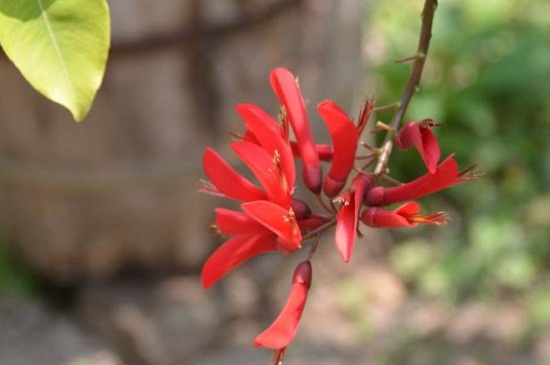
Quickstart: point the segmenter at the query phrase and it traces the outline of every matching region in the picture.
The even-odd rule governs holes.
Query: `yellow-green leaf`
[[[108,5],[105,0],[0,0],[0,44],[7,55],[31,85],[46,97],[64,106],[70,110],[75,120],[81,121],[89,111],[94,97],[102,81],[105,70],[110,40],[110,25]]]

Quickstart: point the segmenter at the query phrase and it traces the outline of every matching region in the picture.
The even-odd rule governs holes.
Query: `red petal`
[[[344,262],[349,262],[352,250],[356,238],[357,218],[356,220],[357,215],[354,194],[353,194],[348,205],[342,206],[338,212],[337,217],[337,224],[335,230],[335,242]]]
[[[333,159],[330,170],[324,181],[323,190],[328,197],[333,197],[337,195],[345,185],[348,176],[354,165],[359,136],[357,129],[354,124],[340,107],[330,100],[326,100],[318,105],[318,111],[328,128],[333,142]]]
[[[353,179],[351,190],[347,204],[343,204],[337,214],[337,222],[335,232],[335,243],[344,261],[345,262],[349,262],[356,237],[356,233],[359,215],[359,212],[365,191],[373,185],[373,179],[370,175],[360,174]]]
[[[203,167],[208,178],[211,182],[219,191],[222,194],[229,198],[244,201],[250,201],[266,199],[266,194],[260,189],[253,184],[238,173],[217,154],[214,150],[207,148],[204,153],[203,160]]]
[[[414,146],[420,154],[429,172],[434,173],[440,158],[440,148],[436,138],[430,128],[434,124],[423,121],[421,122],[417,122],[411,121],[406,124],[399,132],[396,139],[397,146],[402,149],[406,149]]]
[[[223,208],[215,208],[216,216],[215,224],[219,231],[225,234],[232,235],[237,235],[260,234],[268,232],[268,230],[247,214],[242,212],[235,211]]]
[[[291,252],[301,247],[301,233],[294,217],[291,213],[280,206],[268,201],[255,201],[253,202],[245,203],[241,206],[243,210],[258,222],[263,225],[278,236],[278,240],[283,250],[287,252]]]
[[[411,217],[418,214],[420,211],[420,206],[421,205],[416,202],[407,202],[394,210],[395,213],[400,215],[406,218]]]
[[[261,346],[272,349],[282,349],[288,346],[294,340],[307,299],[308,290],[311,284],[311,265],[308,260],[299,264],[295,271],[292,288],[288,299],[284,307],[279,315],[270,327],[256,337],[254,341],[254,346]]]
[[[389,205],[400,202],[417,199],[444,189],[453,185],[463,182],[458,171],[458,166],[454,158],[454,154],[451,154],[448,158],[441,163],[433,174],[426,174],[419,178],[411,182],[395,187],[377,187],[368,191],[365,198],[365,204],[373,206]]]
[[[245,261],[260,254],[277,250],[276,236],[270,233],[260,235],[237,236],[226,241],[210,256],[203,266],[202,275],[202,284],[205,289],[211,286],[227,274],[231,270]]]
[[[410,223],[407,219],[399,214],[395,211],[386,210],[381,208],[375,207],[369,207],[361,216],[361,221],[368,226],[376,228],[386,228],[393,227],[391,228],[402,227],[410,227],[414,225]]]
[[[259,145],[265,149],[272,157],[277,153],[280,159],[280,164],[288,186],[293,187],[295,183],[295,168],[292,150],[283,135],[283,129],[262,109],[254,105],[248,104],[239,104],[236,108],[238,112],[244,121],[248,130],[256,136]]]
[[[289,120],[297,140],[302,160],[304,165],[303,174],[305,185],[313,192],[317,194],[321,191],[322,175],[319,160],[315,147],[303,98],[300,90],[291,72],[283,68],[277,68],[272,71],[270,77],[270,82],[273,90],[280,102],[285,108]]]
[[[266,191],[269,199],[279,205],[289,208],[291,203],[291,194],[290,187],[286,184],[286,180],[280,178],[282,173],[278,171],[277,166],[273,160],[274,156],[270,156],[262,147],[250,142],[234,142],[230,145],[233,150],[250,169],[254,174]]]
[[[316,144],[315,147],[320,161],[328,162],[332,161],[333,155],[333,149],[331,145],[323,144]],[[291,140],[290,144],[292,152],[294,157],[300,157],[299,148],[296,142],[292,141]]]
[[[376,207],[369,207],[361,216],[361,221],[369,226],[378,228],[385,227],[413,227],[419,224],[441,225],[447,223],[447,218],[445,212],[440,212],[424,215],[419,215],[420,207],[418,203],[414,202],[409,202],[392,211]]]

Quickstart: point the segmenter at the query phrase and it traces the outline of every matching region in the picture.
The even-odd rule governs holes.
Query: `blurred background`
[[[242,130],[233,106],[237,103],[256,103],[276,115],[278,107],[267,82],[270,69],[283,65],[297,74],[315,125],[314,105],[329,97],[356,117],[363,99],[375,95],[378,106],[398,101],[411,67],[392,61],[415,53],[423,1],[235,0],[111,0],[113,42],[106,77],[88,119],[74,124],[65,110],[48,102],[31,89],[4,56],[0,56],[0,352],[0,365],[163,365],[268,364],[269,351],[252,348],[251,340],[275,318],[287,297],[292,269],[302,257],[262,256],[242,266],[209,291],[201,290],[199,278],[202,262],[221,241],[208,228],[219,200],[196,193],[196,184],[203,176],[200,159],[205,146],[212,146],[228,158],[229,133]],[[550,365],[550,120],[550,2],[543,0],[442,0],[436,13],[431,47],[422,82],[405,118],[411,121],[432,118],[446,125],[436,130],[444,156],[454,152],[463,169],[476,163],[485,176],[476,181],[421,200],[425,211],[447,210],[453,220],[446,226],[396,230],[364,230],[350,263],[343,264],[328,236],[315,258],[313,286],[297,339],[287,353],[287,364],[447,365]],[[406,182],[425,171],[415,151],[395,152],[390,162],[392,176]],[[391,111],[374,116],[388,123]],[[323,128],[317,131],[320,140],[328,140]]]

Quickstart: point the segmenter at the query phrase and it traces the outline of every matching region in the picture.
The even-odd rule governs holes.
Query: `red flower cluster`
[[[389,187],[380,185],[380,177],[356,166],[361,135],[372,111],[372,103],[367,103],[357,123],[353,122],[339,106],[328,100],[319,104],[317,109],[332,138],[332,145],[319,145],[314,142],[303,98],[295,78],[288,70],[280,68],[272,71],[270,78],[271,85],[282,106],[281,119],[277,121],[259,107],[248,104],[237,105],[237,111],[245,123],[246,131],[237,142],[231,143],[231,149],[250,170],[257,180],[258,184],[252,182],[237,172],[212,149],[206,149],[202,162],[209,182],[204,182],[201,190],[207,193],[240,201],[240,211],[217,208],[216,213],[215,229],[229,238],[209,257],[203,268],[202,277],[203,287],[208,288],[241,263],[257,255],[269,252],[291,253],[301,248],[302,243],[317,238],[318,233],[335,224],[335,244],[345,262],[349,262],[360,222],[371,227],[411,227],[421,224],[445,224],[445,213],[421,214],[419,205],[414,200],[468,180],[474,177],[468,171],[460,173],[453,154],[440,163],[440,148],[431,129],[439,124],[429,119],[418,122],[409,122],[395,134],[395,143],[400,149],[416,148],[426,165],[428,173],[408,183]],[[312,280],[311,249],[307,260],[298,265],[294,274],[290,296],[281,313],[270,327],[256,337],[254,344],[276,350],[277,358],[282,358],[285,349],[294,339]],[[300,159],[303,167],[302,175],[305,186],[322,202],[328,198],[330,203],[323,202],[324,212],[315,212],[304,202],[293,197],[296,178],[294,158]],[[396,203],[405,203],[392,211],[381,207]],[[331,164],[323,179],[322,163]],[[378,155],[374,153],[366,158],[377,159]],[[291,129],[297,141],[292,141],[290,135]]]

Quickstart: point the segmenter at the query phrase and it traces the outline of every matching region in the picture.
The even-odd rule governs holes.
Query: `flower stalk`
[[[432,35],[433,20],[438,4],[438,0],[426,0],[422,12],[422,23],[417,51],[416,55],[410,59],[415,61],[407,84],[400,100],[399,106],[392,119],[390,125],[393,129],[398,129],[403,120],[406,111],[412,98],[418,87],[422,74],[427,56]],[[387,153],[381,154],[373,173],[378,176],[386,171],[393,145],[392,134],[387,132],[382,149]]]

